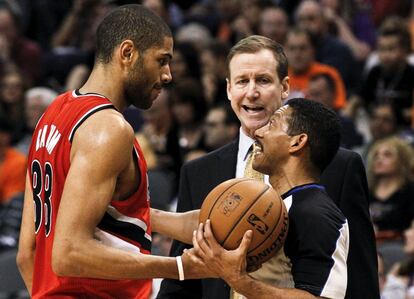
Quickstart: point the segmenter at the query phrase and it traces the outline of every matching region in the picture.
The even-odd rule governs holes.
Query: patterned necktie
[[[250,178],[264,182],[264,175],[261,173],[257,171],[252,167],[255,154],[254,154],[257,147],[258,146],[254,143],[250,149],[248,153],[247,161],[246,164],[244,172],[244,177],[249,178]]]

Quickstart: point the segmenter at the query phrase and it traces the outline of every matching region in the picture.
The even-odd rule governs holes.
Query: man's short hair
[[[320,174],[326,168],[336,154],[340,144],[341,135],[340,130],[340,123],[337,115],[334,111],[322,104],[303,98],[294,98],[287,102],[292,111],[288,120],[289,127],[287,133],[292,136],[304,133],[308,135],[308,142],[310,150],[310,161],[316,169],[320,171]]]
[[[404,19],[394,16],[388,18],[380,28],[378,33],[378,37],[392,37],[394,36],[398,38],[399,43],[400,47],[404,49],[407,53],[411,53],[411,35],[408,27]]]
[[[96,35],[96,62],[107,63],[111,61],[114,49],[121,44],[124,40],[128,39],[132,40],[134,44],[142,54],[148,49],[154,47],[160,47],[163,43],[165,37],[171,37],[172,35],[168,25],[157,15],[148,9],[141,5],[132,4],[121,6],[114,10],[108,15],[104,19],[98,27]]]
[[[335,95],[336,93],[336,83],[334,79],[331,74],[325,73],[319,73],[312,76],[311,77],[309,81],[311,82],[315,81],[319,79],[323,79],[326,82],[328,90],[333,94]]]
[[[304,35],[307,39],[313,50],[315,50],[317,47],[317,40],[315,36],[308,30],[307,29],[297,26],[290,29],[289,30],[287,34],[287,36],[292,35]]]
[[[269,50],[272,52],[277,63],[277,72],[279,80],[282,81],[288,74],[288,62],[282,46],[278,43],[269,38],[263,36],[257,35],[252,35],[241,40],[235,45],[231,49],[227,57],[226,63],[227,67],[228,76],[230,76],[229,66],[232,59],[235,55],[247,53],[252,54],[256,53],[264,49]]]

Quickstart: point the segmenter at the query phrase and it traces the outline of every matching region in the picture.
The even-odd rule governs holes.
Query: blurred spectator
[[[378,241],[401,239],[403,231],[409,227],[414,217],[414,200],[413,202],[414,187],[412,169],[414,155],[413,150],[410,146],[400,139],[396,137],[390,137],[376,142],[369,151],[367,173],[370,196],[370,213],[375,228],[376,236]]]
[[[204,131],[205,145],[208,151],[217,149],[233,141],[237,136],[239,132],[240,122],[228,103],[211,107],[204,121]]]
[[[362,147],[353,149],[358,152],[362,156],[363,160],[366,164],[368,153],[372,144],[381,139],[397,134],[398,130],[397,120],[399,117],[395,109],[392,104],[388,103],[381,103],[376,105],[370,109],[370,114],[368,118],[369,124],[369,138]]]
[[[383,20],[380,27],[379,26],[379,31],[387,30],[388,31],[407,31],[408,27],[407,26],[407,21],[399,16],[390,16]],[[364,73],[368,73],[373,67],[379,65],[380,61],[379,60],[378,50],[371,53],[366,62],[364,69]],[[407,63],[414,65],[414,54],[411,50],[407,57]],[[411,43],[414,42],[413,38],[411,36]],[[376,33],[375,38],[377,44],[377,35]]]
[[[237,4],[241,7],[239,13],[230,23],[231,33],[231,37],[233,44],[244,38],[257,32],[261,10],[262,9],[260,0],[249,0],[245,1],[241,1]]]
[[[229,45],[225,42],[215,40],[208,44],[206,48],[202,50],[201,55],[202,68],[203,70],[202,80],[204,95],[208,105],[210,106],[214,104],[227,101],[226,79],[227,75],[226,59],[230,49]]]
[[[390,102],[403,114],[402,124],[407,125],[410,123],[412,103],[414,94],[413,92],[414,86],[414,67],[407,63],[407,57],[411,50],[411,43],[409,31],[406,27],[382,27],[377,37],[379,60],[379,65],[373,67],[366,76],[363,81],[359,95],[367,108],[373,103],[386,102]]]
[[[393,105],[389,103],[382,103],[373,107],[370,119],[370,130],[373,143],[374,142],[381,139],[388,137],[397,133],[398,131],[398,122],[399,116]]]
[[[181,155],[182,159],[191,150],[203,148],[203,136],[202,123],[206,110],[206,106],[201,85],[196,80],[187,78],[189,79],[182,80],[176,83],[173,87],[171,95],[173,117],[178,127],[178,137]]]
[[[143,5],[151,10],[161,17],[171,28],[171,26],[169,18],[168,8],[167,1],[163,0],[144,0],[142,1],[142,5]]]
[[[210,42],[212,38],[210,33],[206,27],[198,23],[193,22],[188,24],[184,25],[178,29],[175,38],[175,43],[191,43],[199,52]]]
[[[37,41],[44,51],[50,50],[50,40],[71,7],[73,0],[56,1],[54,0],[38,0],[34,1],[30,0],[19,0],[23,11],[23,19],[27,25],[24,31],[27,36]]]
[[[60,26],[54,34],[52,38],[52,52],[47,55],[44,65],[46,70],[47,83],[57,89],[64,89],[67,76],[74,67],[80,64],[81,65],[91,66],[93,63],[95,44],[95,33],[98,25],[103,18],[114,6],[107,1],[99,0],[74,0],[72,8],[68,12]]]
[[[171,71],[173,79],[173,82],[178,82],[186,78],[191,78],[195,80],[200,81],[201,75],[201,67],[199,58],[199,54],[197,49],[192,43],[188,42],[176,42],[174,50],[174,56],[171,62]]]
[[[313,0],[305,0],[300,3],[296,11],[296,15],[297,25],[311,32],[315,39],[316,60],[322,63],[332,66],[338,70],[342,77],[348,90],[352,92],[358,80],[359,69],[348,45],[345,44],[336,37],[329,34],[328,30],[327,21],[323,13],[322,6],[317,2]]]
[[[138,142],[145,157],[145,161],[147,166],[148,171],[150,171],[157,168],[158,166],[158,159],[156,153],[146,135],[140,132],[136,133],[135,132],[135,136],[138,141]]]
[[[75,66],[74,66],[69,73],[65,81],[64,90],[75,90],[80,88],[86,81],[91,71],[89,67],[87,65],[83,64],[79,64]]]
[[[411,35],[411,49],[414,50],[414,5],[411,5],[411,10],[409,20],[409,27]]]
[[[40,79],[41,71],[40,65],[42,52],[40,46],[35,42],[30,40],[23,36],[21,29],[21,24],[20,15],[9,6],[6,1],[0,2],[0,60],[2,64],[14,63],[21,70],[24,75],[26,81],[30,84],[36,83]]]
[[[196,1],[186,13],[185,18],[185,23],[197,23],[203,25],[209,32],[212,36],[216,36],[219,28],[221,19],[219,13],[216,9],[215,4],[211,1]]]
[[[24,193],[17,193],[5,204],[1,205],[0,212],[0,252],[8,250],[13,248],[17,248],[19,237],[21,220],[22,216],[24,197]]]
[[[26,168],[26,157],[11,147],[10,143],[11,135],[11,126],[4,118],[0,117],[0,209],[6,204],[11,201],[11,199],[19,193],[23,193],[25,188]]]
[[[388,16],[393,15],[406,15],[409,11],[408,7],[412,1],[405,1],[385,0],[379,1],[370,1],[372,5],[372,18],[377,26]]]
[[[342,6],[340,4],[346,1],[334,0],[322,0],[321,4],[323,8],[324,17],[326,18],[328,23],[333,27],[332,34],[336,35],[340,40],[350,47],[352,51],[354,57],[359,61],[365,61],[371,50],[369,44],[357,38],[347,22],[341,15],[342,11],[341,10]]]
[[[164,256],[168,256],[172,242],[172,239],[157,233],[152,234],[152,245],[153,249],[151,253],[154,255]]]
[[[344,83],[338,72],[332,67],[315,61],[315,51],[312,37],[306,30],[299,28],[295,28],[290,30],[287,36],[286,47],[286,53],[289,64],[289,77],[290,91],[289,98],[300,97],[304,96],[308,87],[310,78],[317,74],[329,74],[335,83],[334,104],[334,108],[337,110],[341,109],[346,104],[346,95]]]
[[[285,11],[281,8],[276,6],[271,6],[266,8],[261,12],[258,33],[271,39],[272,39],[280,44],[284,45],[285,43],[287,33],[289,29],[289,20],[288,16]]]
[[[178,189],[178,180],[182,161],[180,149],[178,142],[178,132],[177,127],[174,122],[170,105],[170,93],[169,89],[163,89],[158,98],[149,109],[143,112],[145,122],[142,129],[136,136],[147,160],[150,197],[150,207],[165,210],[169,210],[170,205],[176,194]],[[159,251],[159,248],[154,249]]]
[[[15,146],[15,148],[25,155],[28,155],[28,150],[32,139],[32,135],[36,125],[38,121],[43,114],[46,109],[58,95],[56,92],[51,89],[44,87],[36,87],[30,89],[26,91],[25,96],[25,106],[24,111],[26,128],[25,133],[18,143]]]
[[[175,174],[173,175],[174,180],[178,180],[182,161],[180,155],[180,148],[178,142],[178,132],[177,127],[173,118],[170,101],[170,93],[169,89],[163,89],[157,100],[155,101],[150,109],[144,111],[144,117],[145,123],[141,132],[140,133],[145,136],[149,144],[155,153],[156,159],[156,168]]]
[[[203,149],[195,149],[190,151],[185,155],[183,163],[187,163],[188,162],[199,158],[203,156],[207,153],[207,151]]]
[[[384,265],[384,260],[383,256],[379,253],[377,254],[378,260],[378,272],[379,286],[380,294],[382,294],[383,290],[386,280],[386,275]]]
[[[66,47],[86,52],[93,52],[95,47],[95,33],[98,25],[102,19],[109,11],[112,7],[100,0],[74,0],[72,9],[67,14],[63,22],[53,36],[52,43],[53,48]]]
[[[387,275],[385,284],[382,291],[381,299],[414,299],[414,231],[414,223],[412,223],[410,227],[404,232],[404,251],[409,257],[409,259],[401,261],[395,265]]]
[[[252,33],[257,32],[259,26],[260,18],[261,13],[263,9],[263,8],[269,3],[263,0],[243,0],[245,1],[240,1],[241,9],[241,14],[238,16],[245,19],[247,23],[247,25],[252,31]],[[248,34],[247,30],[245,33]]]
[[[12,127],[12,136],[11,142],[14,144],[22,138],[25,129],[24,114],[24,93],[26,89],[26,84],[24,75],[15,68],[11,66],[3,75],[0,80],[0,117],[5,117]]]
[[[334,80],[331,75],[322,73],[311,76],[310,81],[309,81],[307,97],[312,100],[319,102],[329,107],[334,110],[336,110],[334,106],[334,100],[336,92],[336,85]],[[361,134],[358,133],[352,120],[349,118],[338,113],[341,125],[341,146],[350,149],[354,147],[362,144],[363,140]]]
[[[238,40],[234,35],[234,33],[231,28],[232,22],[236,19],[240,12],[241,8],[239,4],[238,0],[223,0],[215,2],[217,10],[218,10],[221,18],[221,22],[219,26],[217,35],[219,40],[232,43],[236,40]]]

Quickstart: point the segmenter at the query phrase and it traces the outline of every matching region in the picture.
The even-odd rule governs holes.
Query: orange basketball
[[[213,189],[207,196],[204,201],[200,212],[199,221],[205,223],[206,219],[210,219],[213,233],[217,241],[225,248],[229,250],[236,249],[240,244],[244,234],[249,229],[253,231],[253,236],[252,241],[248,250],[247,259],[248,265],[259,265],[273,257],[283,245],[288,231],[288,214],[283,201],[273,188],[259,181],[245,178],[239,179],[231,179],[220,184]]]

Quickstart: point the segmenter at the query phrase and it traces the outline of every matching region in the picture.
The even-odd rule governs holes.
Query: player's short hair
[[[340,144],[341,135],[340,130],[340,123],[337,114],[332,110],[324,105],[317,102],[302,98],[294,98],[287,102],[292,111],[287,122],[289,126],[287,134],[292,136],[304,133],[308,134],[308,142],[310,150],[310,161],[321,173],[329,164],[337,152]]]
[[[171,37],[172,33],[167,24],[157,15],[142,5],[132,4],[118,7],[105,17],[99,26],[96,33],[96,53],[95,55],[97,62],[108,63],[111,61],[114,49],[121,44],[124,40],[128,39],[132,40],[134,44],[142,54],[148,49],[162,45],[165,37]]]
[[[269,38],[263,36],[257,35],[252,35],[241,40],[235,45],[231,48],[226,61],[228,77],[230,77],[230,73],[229,66],[232,59],[235,55],[247,53],[252,54],[256,53],[264,49],[270,50],[272,52],[277,63],[276,69],[278,77],[281,82],[288,74],[288,62],[282,46],[278,43]]]

